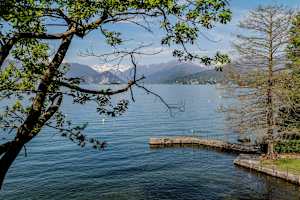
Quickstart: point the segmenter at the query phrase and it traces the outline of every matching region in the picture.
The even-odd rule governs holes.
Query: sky
[[[207,31],[203,30],[199,38],[199,45],[196,47],[191,47],[191,50],[203,55],[207,55],[212,56],[218,51],[230,54],[234,53],[232,49],[231,44],[234,39],[234,36],[239,30],[237,26],[238,22],[244,18],[250,10],[255,8],[260,5],[269,5],[275,4],[300,9],[300,0],[230,0],[230,8],[233,13],[232,19],[230,23],[225,25],[218,25],[212,30]],[[107,27],[117,31],[121,31],[123,36],[129,41],[126,44],[125,48],[133,48],[140,44],[151,44],[151,46],[146,47],[141,51],[154,53],[155,52],[161,51],[161,53],[154,55],[137,57],[137,64],[144,65],[162,63],[174,60],[171,49],[161,47],[158,37],[162,35],[162,31],[156,28],[158,26],[153,25],[154,29],[154,33],[148,33],[133,25],[124,23],[113,26]],[[104,64],[104,61],[95,56],[83,56],[84,53],[91,50],[96,54],[106,53],[111,51],[111,48],[106,45],[101,35],[99,30],[95,30],[87,35],[84,39],[76,38],[72,41],[71,45],[64,62],[75,62],[92,66],[96,66],[102,68],[110,67],[110,64]],[[130,67],[130,62],[125,59],[118,69],[125,69]]]

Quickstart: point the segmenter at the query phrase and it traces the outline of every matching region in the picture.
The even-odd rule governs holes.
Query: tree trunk
[[[269,83],[268,87],[267,102],[267,107],[268,105],[267,112],[267,145],[268,143],[267,154],[271,156],[272,156],[274,152],[273,137],[273,106],[272,93],[272,83]],[[272,77],[271,75],[270,79]],[[271,82],[271,80],[268,81]]]
[[[50,85],[54,78],[58,74],[58,69],[63,60],[71,42],[73,37],[73,33],[71,35],[63,39],[60,46],[55,55],[52,61],[49,65],[38,86],[39,91],[36,95],[33,101],[31,108],[27,117],[23,124],[18,128],[15,140],[13,142],[14,144],[9,147],[0,160],[0,189],[1,189],[5,176],[9,168],[18,155],[24,145],[28,142],[39,133],[40,130],[43,126],[53,115],[57,111],[58,107],[51,111],[50,115],[48,114],[46,118],[41,121],[42,111],[48,91]],[[60,103],[62,98],[60,97]]]
[[[273,24],[272,15],[271,18],[269,28],[269,46],[268,65],[268,74],[267,93],[267,139],[268,137],[267,144],[268,142],[267,154],[271,156],[273,155],[274,151],[273,146],[274,148],[273,141],[273,120],[274,116],[273,111],[273,96],[272,92],[273,88],[273,64],[274,66],[273,60],[274,62],[273,53]]]
[[[269,142],[268,140],[268,146],[267,153],[269,156],[273,156],[274,154],[274,143],[271,139]]]
[[[23,142],[15,142],[15,144],[13,144],[5,154],[1,157],[0,162],[0,189],[2,188],[3,182],[7,172],[13,162],[16,158],[23,147],[25,143]]]

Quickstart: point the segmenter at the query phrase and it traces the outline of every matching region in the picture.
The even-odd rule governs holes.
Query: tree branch
[[[131,80],[128,82],[126,87],[114,91],[96,90],[95,90],[83,88],[79,86],[70,84],[71,83],[63,82],[58,82],[59,85],[66,87],[70,89],[75,90],[79,92],[90,94],[101,95],[105,95],[109,96],[121,93],[128,91],[131,87],[137,84],[137,82],[141,81],[142,80],[146,78],[144,76],[136,80]]]

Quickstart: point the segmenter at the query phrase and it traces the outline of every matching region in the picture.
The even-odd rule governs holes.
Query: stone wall
[[[255,155],[249,155],[241,154],[234,160],[234,164],[253,170],[270,175],[276,177],[283,179],[292,183],[294,183],[300,185],[300,176],[298,175],[293,174],[288,171],[280,171],[274,168],[275,167],[270,167],[262,166],[260,163],[260,161],[259,156]]]

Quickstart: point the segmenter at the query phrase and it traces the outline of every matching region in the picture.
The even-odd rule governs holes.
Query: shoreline
[[[205,139],[201,137],[193,136],[166,136],[164,137],[150,138],[149,142],[150,148],[163,148],[178,147],[195,146],[211,148],[215,150],[220,150],[223,152],[230,152],[241,153],[234,159],[233,164],[241,167],[271,176],[282,179],[288,182],[300,185],[300,174],[295,174],[288,170],[278,169],[275,164],[268,165],[262,163],[261,155],[256,147],[252,145],[245,145],[241,144],[229,143],[224,141],[211,139]],[[281,154],[280,157],[282,159],[300,159],[300,155],[286,154]]]
[[[279,170],[277,169],[273,166],[263,166],[261,163],[260,156],[256,155],[242,154],[240,154],[234,161],[233,163],[238,166],[246,168],[250,170],[254,170],[260,173],[262,173],[275,177],[285,180],[285,181],[299,185],[300,185],[300,175],[297,175],[290,172],[288,170],[286,171]]]

